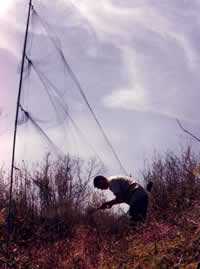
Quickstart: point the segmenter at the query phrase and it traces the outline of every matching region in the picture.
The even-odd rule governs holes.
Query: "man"
[[[131,177],[122,176],[118,176],[106,178],[106,177],[99,175],[94,178],[94,187],[95,187],[102,190],[107,190],[107,189],[111,190],[116,197],[113,200],[103,203],[99,209],[106,209],[110,208],[114,205],[122,203],[126,203],[130,205],[129,212],[130,217],[131,215],[131,220],[135,221],[136,222],[144,222],[146,218],[148,205],[148,195],[145,189],[140,185],[134,181],[132,181]],[[147,184],[147,191],[151,191],[153,185],[152,181]]]

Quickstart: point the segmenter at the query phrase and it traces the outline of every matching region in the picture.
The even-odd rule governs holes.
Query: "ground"
[[[9,249],[9,255],[4,244],[3,234],[1,235],[2,247],[0,262],[1,268],[29,268],[34,269],[38,268],[79,269],[127,269],[176,268],[197,269],[200,262],[200,202],[195,202],[179,216],[171,217],[165,221],[150,219],[143,227],[137,228],[131,228],[126,227],[127,231],[122,235],[122,233],[109,236],[106,231],[100,230],[90,225],[80,225],[75,228],[71,236],[55,241],[51,241],[46,238],[11,243]]]

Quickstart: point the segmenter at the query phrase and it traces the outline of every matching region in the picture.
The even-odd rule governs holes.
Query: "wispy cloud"
[[[43,0],[34,2],[36,10],[50,23],[60,39],[65,54],[84,88],[89,100],[103,123],[117,150],[126,160],[129,166],[134,162],[142,161],[144,155],[155,148],[159,150],[167,147],[174,148],[179,142],[179,131],[173,120],[177,117],[188,121],[194,128],[199,121],[199,105],[200,93],[199,89],[200,79],[199,75],[200,63],[200,21],[199,17],[200,7],[200,0],[187,1],[127,0],[105,0],[101,1],[87,0],[65,0],[53,1]],[[6,106],[13,104],[16,98],[18,77],[16,64],[20,62],[27,10],[27,3],[21,0],[13,1],[13,6],[8,15],[1,18],[1,33],[0,37],[1,49],[0,69],[5,75],[0,80],[6,90],[0,92],[1,100],[7,100]],[[106,150],[91,124],[82,106],[75,116],[75,120],[80,124],[82,129],[91,134],[91,140],[99,152]],[[44,32],[35,31],[36,36],[34,40],[33,51],[36,60],[40,59],[41,53],[44,59],[50,60],[46,55],[46,37]],[[59,87],[62,83],[62,91],[71,88],[71,84],[63,83],[61,71],[52,57],[51,68],[43,63],[44,71],[49,72]],[[0,102],[0,107],[5,105]],[[31,101],[35,100],[32,96]],[[164,143],[167,139],[168,143]]]
[[[172,117],[179,117],[189,120],[198,120],[197,102],[196,96],[199,96],[198,86],[199,84],[198,72],[199,68],[199,47],[196,41],[199,37],[199,1],[194,1],[190,4],[186,1],[180,5],[179,1],[175,1],[166,3],[160,3],[153,1],[134,1],[134,3],[130,1],[120,2],[106,0],[97,3],[90,0],[81,1],[73,0],[76,6],[87,19],[95,30],[100,41],[110,43],[115,47],[119,48],[122,59],[123,69],[127,71],[128,82],[125,86],[120,84],[113,91],[103,98],[103,103],[108,107],[147,111],[151,111]]]

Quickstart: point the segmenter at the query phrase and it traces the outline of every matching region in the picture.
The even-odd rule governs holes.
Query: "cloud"
[[[105,99],[104,103],[105,105],[106,106],[114,108],[121,107],[121,108],[129,110],[130,109],[141,110],[143,111],[145,106],[144,103],[144,99],[145,97],[143,93],[141,88],[136,86],[134,90],[122,90],[115,92]]]
[[[120,85],[102,99],[105,106],[112,108],[119,108],[133,110],[150,111],[174,118],[179,117],[188,121],[198,120],[198,116],[197,105],[195,95],[199,95],[198,90],[199,81],[198,77],[199,59],[199,50],[198,45],[194,40],[198,38],[199,27],[198,18],[198,2],[195,2],[189,7],[189,13],[186,13],[178,4],[178,0],[167,5],[156,3],[153,1],[142,1],[140,5],[138,2],[130,4],[130,1],[126,1],[128,7],[117,6],[116,2],[107,1],[101,2],[97,5],[89,1],[83,1],[79,3],[79,7],[93,26],[99,38],[103,42],[109,42],[120,50],[120,54],[122,58],[122,72],[127,72],[128,83]],[[188,8],[186,4],[184,8]]]
[[[60,44],[72,68],[76,74],[91,104],[120,156],[129,168],[142,166],[144,156],[149,156],[155,148],[162,151],[169,147],[177,150],[178,141],[185,141],[173,120],[177,117],[186,121],[188,125],[194,130],[198,129],[199,101],[200,96],[199,87],[200,80],[198,72],[200,60],[199,56],[200,24],[199,15],[200,5],[199,1],[182,1],[160,2],[153,0],[113,0],[95,1],[91,0],[49,1],[44,0],[34,2],[36,11],[53,27],[51,34],[56,33],[60,40]],[[77,91],[66,75],[63,79],[63,68],[57,61],[57,54],[53,54],[45,31],[40,28],[36,19],[31,25],[34,35],[30,56],[58,87],[70,105],[72,114],[98,152],[104,152],[104,158],[113,163],[112,156],[108,153],[103,141],[96,133],[96,129]],[[0,69],[7,74],[0,81],[4,83],[4,88],[9,91],[0,91],[1,99],[0,107],[10,106],[12,112],[17,92],[17,66],[20,62],[24,36],[27,8],[23,1],[19,0],[13,5],[10,15],[1,19],[2,30],[0,38],[2,46],[7,49],[2,54]],[[47,103],[47,98],[40,83],[36,81],[36,76],[31,73],[31,86],[23,97],[27,106],[36,117],[44,119],[52,114]],[[68,130],[69,147],[74,147],[82,153],[86,152],[85,147],[74,146],[78,138],[72,139],[71,130]],[[60,143],[57,129],[51,131]],[[6,102],[1,101],[6,96]]]

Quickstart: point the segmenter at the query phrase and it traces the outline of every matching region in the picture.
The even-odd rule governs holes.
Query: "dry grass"
[[[104,198],[92,192],[90,183],[94,175],[100,173],[102,168],[96,161],[92,160],[88,163],[75,159],[70,158],[57,162],[51,162],[49,156],[46,157],[44,165],[31,172],[24,166],[16,173],[13,206],[12,210],[14,227],[9,248],[6,248],[6,216],[7,194],[3,184],[6,175],[2,173],[1,196],[0,231],[1,248],[0,255],[0,268],[59,268],[96,269],[149,268],[197,268],[200,258],[200,183],[196,169],[199,163],[198,157],[193,155],[188,148],[180,157],[171,153],[154,161],[152,166],[143,173],[145,182],[152,180],[154,184],[147,222],[141,227],[130,227],[128,220],[109,211],[99,212],[91,216],[88,210],[91,206],[97,206]]]

